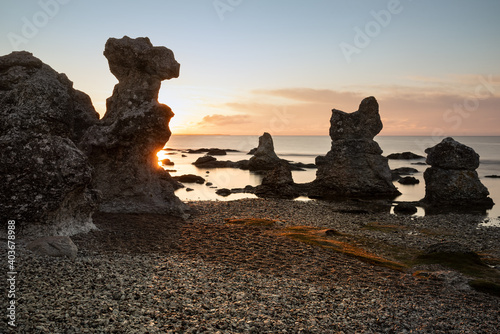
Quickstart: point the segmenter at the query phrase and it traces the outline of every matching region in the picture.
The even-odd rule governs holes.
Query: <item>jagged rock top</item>
[[[161,46],[153,46],[148,37],[137,38],[133,39],[126,36],[120,39],[110,38],[105,44],[104,56],[108,59],[110,70],[114,76],[120,81],[135,73],[147,74],[160,80],[175,78],[179,76],[180,65],[175,59],[173,52],[168,48]]]
[[[280,160],[279,159],[274,150],[274,146],[272,137],[269,133],[265,132],[262,136],[259,137],[259,143],[257,148],[255,152],[254,151],[254,156],[258,157],[265,156],[276,160]]]
[[[471,148],[454,140],[453,138],[447,137],[438,144],[433,147],[426,149],[424,152],[428,154],[426,162],[433,167],[438,167],[443,169],[460,170],[474,170],[478,168],[480,163],[478,154]]]
[[[332,110],[332,115],[330,121],[330,136],[332,141],[350,139],[372,139],[382,130],[383,126],[379,113],[379,106],[377,101],[374,96],[363,99],[358,110],[352,113],[348,113],[335,109]]]

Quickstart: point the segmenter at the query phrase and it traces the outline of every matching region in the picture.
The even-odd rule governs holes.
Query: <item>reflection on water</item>
[[[169,173],[173,176],[188,174],[200,175],[213,185],[185,184],[186,187],[176,191],[176,195],[182,200],[186,201],[207,200],[233,200],[243,198],[256,198],[253,194],[244,193],[232,194],[226,197],[218,196],[215,191],[221,188],[243,188],[248,185],[256,186],[261,183],[262,175],[247,171],[231,168],[200,169],[191,164],[198,158],[205,154],[185,154],[179,151],[162,151],[158,153],[159,160],[170,159],[175,166],[162,166],[166,169],[175,171]],[[455,139],[475,149],[481,155],[481,165],[477,171],[481,181],[488,189],[491,198],[498,204],[484,214],[487,219],[484,226],[495,226],[499,225],[500,207],[500,179],[485,178],[486,175],[500,175],[500,157],[497,150],[500,145],[500,137],[456,137]],[[229,152],[224,156],[217,156],[217,160],[228,160],[232,161],[245,160],[251,158],[246,153],[258,144],[258,136],[172,136],[167,146],[174,149],[188,149],[209,148],[236,149],[241,152]],[[313,163],[317,155],[324,155],[330,148],[331,142],[328,136],[273,136],[276,152],[281,158],[295,162]],[[409,167],[417,169],[417,173],[411,175],[421,182],[415,185],[401,185],[395,180],[394,184],[402,194],[395,199],[396,201],[411,202],[418,201],[425,196],[425,182],[422,174],[428,166],[415,164],[422,161],[389,160],[390,168]],[[406,151],[410,151],[425,156],[423,150],[430,145],[422,145],[426,137],[385,137],[377,136],[376,139],[384,151],[384,155]],[[316,169],[309,169],[305,171],[292,171],[293,180],[297,183],[306,183],[314,180],[316,175]],[[424,208],[419,208],[415,216],[422,216],[426,214]],[[306,197],[301,197],[296,200],[311,200]]]

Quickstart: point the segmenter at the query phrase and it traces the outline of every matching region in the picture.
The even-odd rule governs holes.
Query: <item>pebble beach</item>
[[[481,217],[471,215],[401,216],[381,213],[366,203],[246,199],[226,202],[209,201],[191,202],[192,216],[187,220],[152,214],[95,214],[94,221],[98,230],[71,237],[79,249],[76,259],[40,257],[23,248],[23,240],[18,240],[17,267],[18,273],[16,327],[8,327],[5,321],[0,324],[0,332],[4,333],[497,333],[500,320],[500,297],[474,290],[467,283],[470,277],[441,265],[425,265],[396,269],[372,263],[356,256],[292,238],[287,232],[306,227],[318,235],[324,231],[333,231],[336,239],[395,262],[401,261],[397,254],[422,251],[436,242],[451,241],[465,245],[485,258],[492,259],[490,267],[495,268],[495,259],[500,258],[500,229],[480,225]],[[267,224],[237,224],[246,219],[259,219]]]

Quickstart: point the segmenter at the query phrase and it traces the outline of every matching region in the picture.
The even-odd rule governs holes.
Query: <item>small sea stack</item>
[[[428,154],[426,162],[432,166],[424,172],[425,186],[425,197],[422,201],[432,210],[449,209],[490,209],[493,205],[493,201],[489,196],[489,191],[480,181],[476,170],[479,166],[479,155],[471,148],[456,141],[452,137],[447,137],[438,144],[424,151]]]
[[[280,165],[281,160],[276,154],[274,150],[274,145],[272,137],[269,133],[265,132],[262,136],[259,137],[259,143],[257,149],[253,152],[253,156],[249,159],[248,166],[248,170],[255,171],[272,170]]]
[[[384,128],[379,113],[379,106],[377,100],[373,97],[367,97],[361,103],[357,112],[347,113],[333,108],[330,123],[330,136],[332,141],[331,150],[324,156],[316,157],[316,164],[318,168],[315,181],[311,184],[310,196],[319,198],[338,197],[394,197],[400,194],[392,182],[392,177],[387,158],[382,155],[382,148],[372,139]]]

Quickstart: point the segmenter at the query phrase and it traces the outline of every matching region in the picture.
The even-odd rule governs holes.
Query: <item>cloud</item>
[[[291,100],[302,102],[325,103],[334,104],[338,101],[351,101],[349,102],[359,101],[363,98],[362,94],[354,92],[345,92],[327,89],[298,88],[283,88],[285,89],[263,90],[254,90],[253,93],[285,98]]]
[[[202,121],[197,124],[199,126],[225,126],[239,124],[246,124],[251,121],[251,117],[248,115],[226,115],[214,114],[212,115],[207,115],[203,117]]]

